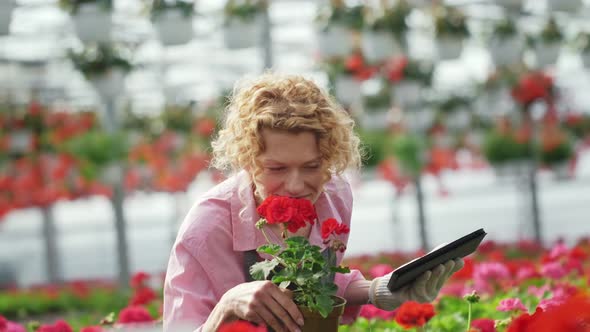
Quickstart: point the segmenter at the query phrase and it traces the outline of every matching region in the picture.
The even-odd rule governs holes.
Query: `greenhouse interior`
[[[590,0],[0,0],[0,332],[199,331],[452,331],[480,332],[549,331],[590,331],[590,93]],[[348,136],[359,139],[360,167],[351,162],[331,177],[346,182],[352,196],[329,208],[340,216],[326,215],[319,202],[334,193],[321,189],[313,202],[307,238],[293,231],[306,199],[286,197],[294,219],[279,221],[263,202],[247,227],[262,229],[268,245],[258,250],[257,263],[236,278],[210,280],[215,273],[232,273],[236,263],[223,257],[243,257],[245,250],[236,250],[239,227],[227,225],[234,246],[187,247],[187,232],[200,230],[217,211],[206,210],[211,197],[238,176],[213,164],[214,150],[229,127],[231,110],[247,112],[239,100],[241,83],[272,76],[301,78],[321,90],[333,111],[350,120]],[[249,283],[252,278],[279,288],[295,308],[319,312],[298,326],[279,314],[284,302],[275,302],[267,317],[256,311],[256,297],[249,299],[253,317],[229,308],[231,290]],[[473,253],[445,258],[454,264],[432,265],[400,290],[374,291],[409,262],[481,228],[486,234]],[[317,228],[319,248],[307,248],[292,266],[286,261],[298,238],[311,243]],[[248,149],[226,146],[257,162],[238,166],[251,176],[265,148]],[[412,291],[427,273],[434,288],[427,300]],[[359,300],[340,282],[345,279],[368,287]],[[190,270],[206,255],[214,255],[213,269]],[[277,196],[262,196],[254,180],[252,206]],[[263,230],[281,228],[273,244]],[[379,296],[396,298],[394,307],[380,304]],[[321,294],[305,303],[305,288]],[[172,328],[175,318],[189,318],[187,324]],[[337,219],[336,224],[320,223],[319,215]],[[295,138],[310,132],[282,132]],[[223,321],[215,321],[218,310],[227,314]],[[245,137],[250,128],[232,128]],[[303,151],[319,151],[317,145],[304,146]],[[338,314],[336,297],[346,302]],[[190,235],[207,243],[205,233]],[[335,322],[328,328],[314,321]],[[300,160],[296,152],[281,155]],[[256,278],[253,267],[265,272]]]

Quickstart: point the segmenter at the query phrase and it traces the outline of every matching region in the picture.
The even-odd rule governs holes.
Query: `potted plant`
[[[461,11],[455,8],[451,8],[441,7],[435,14],[434,20],[435,28],[436,43],[439,59],[444,60],[456,59],[461,55],[464,40],[470,35],[466,22],[466,18]]]
[[[387,62],[383,68],[385,72],[385,76],[391,84],[391,91],[392,103],[404,108],[413,107],[420,104],[424,88],[430,85],[432,80],[433,68],[432,64],[424,61],[412,59],[401,55],[400,57],[394,58]]]
[[[355,43],[353,35],[353,31],[361,31],[363,24],[363,6],[347,7],[342,0],[331,0],[330,5],[320,10],[316,18],[317,38],[318,49],[320,56],[324,58],[341,57],[349,55],[355,47]]]
[[[323,64],[324,69],[327,74],[333,89],[336,99],[345,106],[349,106],[362,101],[361,86],[362,82],[370,78],[374,73],[374,69],[368,65],[360,53],[355,53],[345,58],[334,58],[326,60]]]
[[[229,49],[238,49],[254,47],[260,44],[262,36],[263,13],[267,10],[268,4],[266,0],[228,0],[225,5],[224,10],[224,14],[223,33],[225,46]]]
[[[125,74],[131,70],[132,66],[128,59],[121,50],[106,44],[101,44],[86,47],[80,51],[74,51],[70,52],[70,57],[76,67],[94,87],[102,98],[111,98],[120,94],[124,87],[124,82]]]
[[[193,1],[187,0],[175,0],[171,2],[164,0],[155,0],[152,6],[151,15],[152,19],[160,40],[165,46],[185,44],[192,40],[193,36],[193,21],[194,5]]]
[[[397,1],[395,6],[388,8],[384,0],[381,3],[381,8],[367,13],[365,21],[365,25],[361,37],[361,48],[366,57],[369,62],[378,62],[390,57],[399,55],[403,53],[405,42],[405,34],[408,28],[406,21],[407,16],[410,14],[412,8],[405,0]]]
[[[489,41],[489,49],[492,60],[496,66],[510,65],[521,62],[524,46],[524,41],[519,34],[515,22],[510,17],[506,17],[494,24],[491,38]]]
[[[552,16],[546,23],[545,25],[538,35],[529,37],[529,41],[535,54],[537,68],[541,69],[547,66],[555,64],[559,55],[563,38],[563,34],[556,21]]]
[[[8,35],[10,32],[10,25],[13,12],[17,5],[15,0],[5,0],[0,3],[0,36]]]
[[[113,7],[113,0],[60,0],[61,7],[69,11],[72,17],[76,33],[80,40],[86,43],[108,42],[111,40],[112,22],[112,18],[111,14]]]
[[[310,200],[292,198],[281,196],[268,196],[257,209],[261,218],[255,225],[261,231],[267,240],[267,244],[261,246],[256,250],[266,259],[252,265],[250,269],[251,276],[256,280],[269,280],[284,289],[290,289],[293,293],[293,300],[299,307],[304,317],[305,324],[302,328],[303,332],[319,331],[334,332],[338,331],[339,317],[343,314],[346,300],[336,296],[337,287],[334,283],[335,273],[346,273],[350,272],[349,268],[338,266],[337,252],[343,252],[346,248],[339,236],[350,232],[348,226],[341,224],[333,217],[322,221],[322,239],[326,248],[323,252],[321,247],[310,244],[307,238],[300,236],[288,236],[289,232],[296,233],[298,229],[319,221],[313,205]],[[272,243],[266,233],[264,228],[268,225],[280,225],[282,232],[283,244]]]
[[[403,174],[414,178],[419,177],[427,162],[426,155],[427,143],[424,136],[406,133],[394,137],[391,147],[391,151],[398,162]]]

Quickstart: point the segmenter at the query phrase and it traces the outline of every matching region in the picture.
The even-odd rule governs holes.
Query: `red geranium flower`
[[[0,315],[0,331],[2,331],[6,330],[8,322],[7,324],[7,322],[6,318]]]
[[[99,326],[89,326],[81,329],[80,332],[103,332],[104,330]]]
[[[150,275],[142,271],[135,273],[132,277],[130,281],[130,284],[132,288],[137,288],[146,286],[145,284],[148,279],[149,281]]]
[[[257,212],[270,224],[285,224],[288,230],[292,233],[294,233],[308,223],[313,224],[317,216],[315,209],[310,201],[306,199],[299,199],[280,196],[268,196],[257,209]]]
[[[135,290],[134,294],[130,301],[129,305],[144,305],[148,304],[157,298],[157,296],[155,292],[150,288],[146,287],[142,287]]]
[[[476,331],[483,332],[496,332],[495,325],[495,321],[492,319],[476,319],[472,321],[471,325],[472,329],[475,329]]]
[[[154,320],[151,316],[147,309],[141,306],[129,306],[123,309],[122,309],[119,315],[118,323],[126,324],[131,323],[136,323],[151,322]]]
[[[409,328],[420,327],[424,325],[435,315],[434,306],[429,303],[420,303],[412,301],[408,301],[403,304],[399,308],[395,318],[396,322],[400,325],[405,328]]]
[[[246,321],[244,321],[239,320],[233,322],[222,325],[219,329],[218,332],[266,332],[267,330],[265,326],[256,326]]]
[[[325,220],[322,224],[322,239],[326,239],[331,235],[336,235],[345,234],[349,233],[350,230],[348,226],[344,224],[340,224],[337,220],[333,218],[330,218]]]

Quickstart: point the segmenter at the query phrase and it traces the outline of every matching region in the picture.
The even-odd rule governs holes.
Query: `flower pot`
[[[570,172],[569,163],[567,162],[561,162],[550,166],[552,171],[553,171],[554,177],[558,181],[570,179]]]
[[[397,105],[402,108],[406,108],[416,106],[420,103],[422,94],[422,84],[418,82],[411,80],[403,80],[398,83],[393,85],[391,89],[392,104]]]
[[[337,100],[345,106],[349,106],[356,103],[360,101],[362,97],[361,90],[361,82],[357,80],[350,76],[340,76],[335,79],[334,86],[335,96]]]
[[[88,80],[95,89],[99,96],[104,100],[113,98],[119,95],[124,89],[125,76],[125,72],[119,69],[112,69],[102,74],[93,76],[88,78]]]
[[[166,10],[154,19],[154,26],[157,32],[159,38],[163,45],[168,46],[185,44],[189,42],[193,39],[193,25],[192,16],[187,17],[179,10]]]
[[[436,113],[431,109],[416,109],[409,111],[404,111],[403,116],[403,121],[406,127],[411,132],[422,133],[433,125],[436,115]]]
[[[251,20],[245,21],[238,19],[229,19],[223,28],[223,34],[225,47],[233,50],[254,47],[260,45],[262,37],[262,17],[259,15]]]
[[[337,25],[331,25],[317,33],[317,43],[320,56],[324,58],[349,56],[348,55],[352,52],[354,45],[353,37],[351,31],[344,27]]]
[[[557,42],[547,43],[543,42],[539,42],[535,44],[534,51],[536,59],[536,64],[537,68],[543,68],[556,63],[561,49],[561,44]]]
[[[504,7],[510,11],[515,11],[519,12],[521,10],[523,2],[525,2],[522,0],[495,0],[496,4],[500,6]]]
[[[4,0],[0,2],[0,36],[8,35],[10,31],[10,26],[12,14],[16,8],[16,4],[15,0]]]
[[[32,149],[33,135],[31,131],[25,129],[23,130],[17,130],[10,133],[9,144],[9,150],[16,153],[26,153],[31,151]]]
[[[389,117],[390,113],[389,112],[389,108],[383,107],[384,108],[374,109],[368,111],[365,109],[360,116],[360,123],[362,128],[372,130],[379,130],[384,129],[388,127],[390,121]]]
[[[451,60],[459,58],[462,52],[463,48],[463,38],[446,36],[441,36],[436,39],[436,45],[438,53],[439,60]]]
[[[494,37],[490,40],[489,45],[489,50],[492,61],[496,66],[512,65],[520,62],[521,61],[524,48],[524,43],[522,39],[517,36],[514,36],[509,38],[504,38]]]
[[[529,161],[525,160],[511,160],[513,161],[508,161],[501,163],[493,165],[494,171],[496,175],[499,179],[514,178],[519,178],[524,176],[529,173],[530,165]]]
[[[116,162],[112,162],[102,167],[101,168],[99,176],[99,180],[102,184],[109,185],[114,185],[123,181],[124,174],[122,165]]]
[[[362,53],[369,63],[379,62],[397,55],[403,54],[403,50],[400,44],[392,33],[377,31],[363,31],[361,38],[361,43]]]
[[[583,65],[584,67],[589,68],[590,66],[590,51],[587,51],[580,53],[580,57]]]
[[[88,3],[86,4],[80,4],[77,11],[72,17],[76,33],[80,40],[85,43],[102,43],[111,41],[112,21],[111,12],[94,3]]]
[[[332,311],[326,318],[322,317],[319,313],[310,311],[307,307],[299,306],[299,308],[304,318],[305,322],[301,329],[302,332],[337,332],[338,330],[340,318],[344,312],[346,301],[344,298],[333,296],[335,303]]]
[[[547,10],[551,12],[558,11],[571,12],[575,12],[579,10],[582,4],[582,0],[547,0]]]

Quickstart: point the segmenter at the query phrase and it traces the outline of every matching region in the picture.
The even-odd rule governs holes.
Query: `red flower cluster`
[[[392,59],[386,64],[385,68],[387,77],[389,81],[395,83],[403,80],[405,76],[404,72],[409,62],[408,58],[404,56],[400,56]]]
[[[429,303],[420,303],[412,301],[407,301],[399,307],[395,319],[397,323],[405,328],[409,328],[420,327],[424,325],[435,315],[434,306]]]
[[[516,86],[511,90],[512,97],[519,103],[525,106],[538,99],[547,99],[551,96],[553,84],[553,79],[549,76],[542,72],[532,72],[524,75],[520,78]]]
[[[338,223],[337,219],[331,218],[330,218],[325,220],[322,224],[322,229],[321,227],[322,235],[322,239],[327,239],[332,235],[348,234],[350,232],[350,228],[347,225]]]
[[[270,224],[285,224],[290,233],[294,233],[308,223],[313,224],[317,218],[317,214],[313,205],[308,199],[299,199],[281,196],[268,196],[257,209],[257,212]]]
[[[266,332],[267,330],[265,326],[256,326],[246,321],[244,321],[239,320],[233,322],[222,325],[219,329],[218,332]]]
[[[52,325],[41,325],[41,327],[35,332],[73,332],[73,330],[69,324],[63,320],[58,320]]]
[[[157,296],[154,290],[153,290],[147,285],[147,281],[150,279],[150,275],[144,272],[138,272],[133,275],[131,279],[130,284],[134,291],[133,295],[128,304],[133,306],[142,305],[146,305],[155,300],[156,300]]]
[[[507,332],[552,332],[557,331],[580,332],[586,332],[590,331],[590,297],[578,295],[571,297],[562,304],[558,306],[552,307],[544,311],[539,306],[533,315],[525,313],[516,318],[509,326]]]
[[[360,81],[364,81],[372,77],[376,72],[375,68],[368,66],[361,54],[357,53],[352,55],[345,60],[345,67],[348,72],[353,75],[356,80]]]
[[[137,323],[141,323],[150,322],[154,321],[147,309],[141,306],[128,306],[119,312],[119,317],[117,322],[122,324]]]

